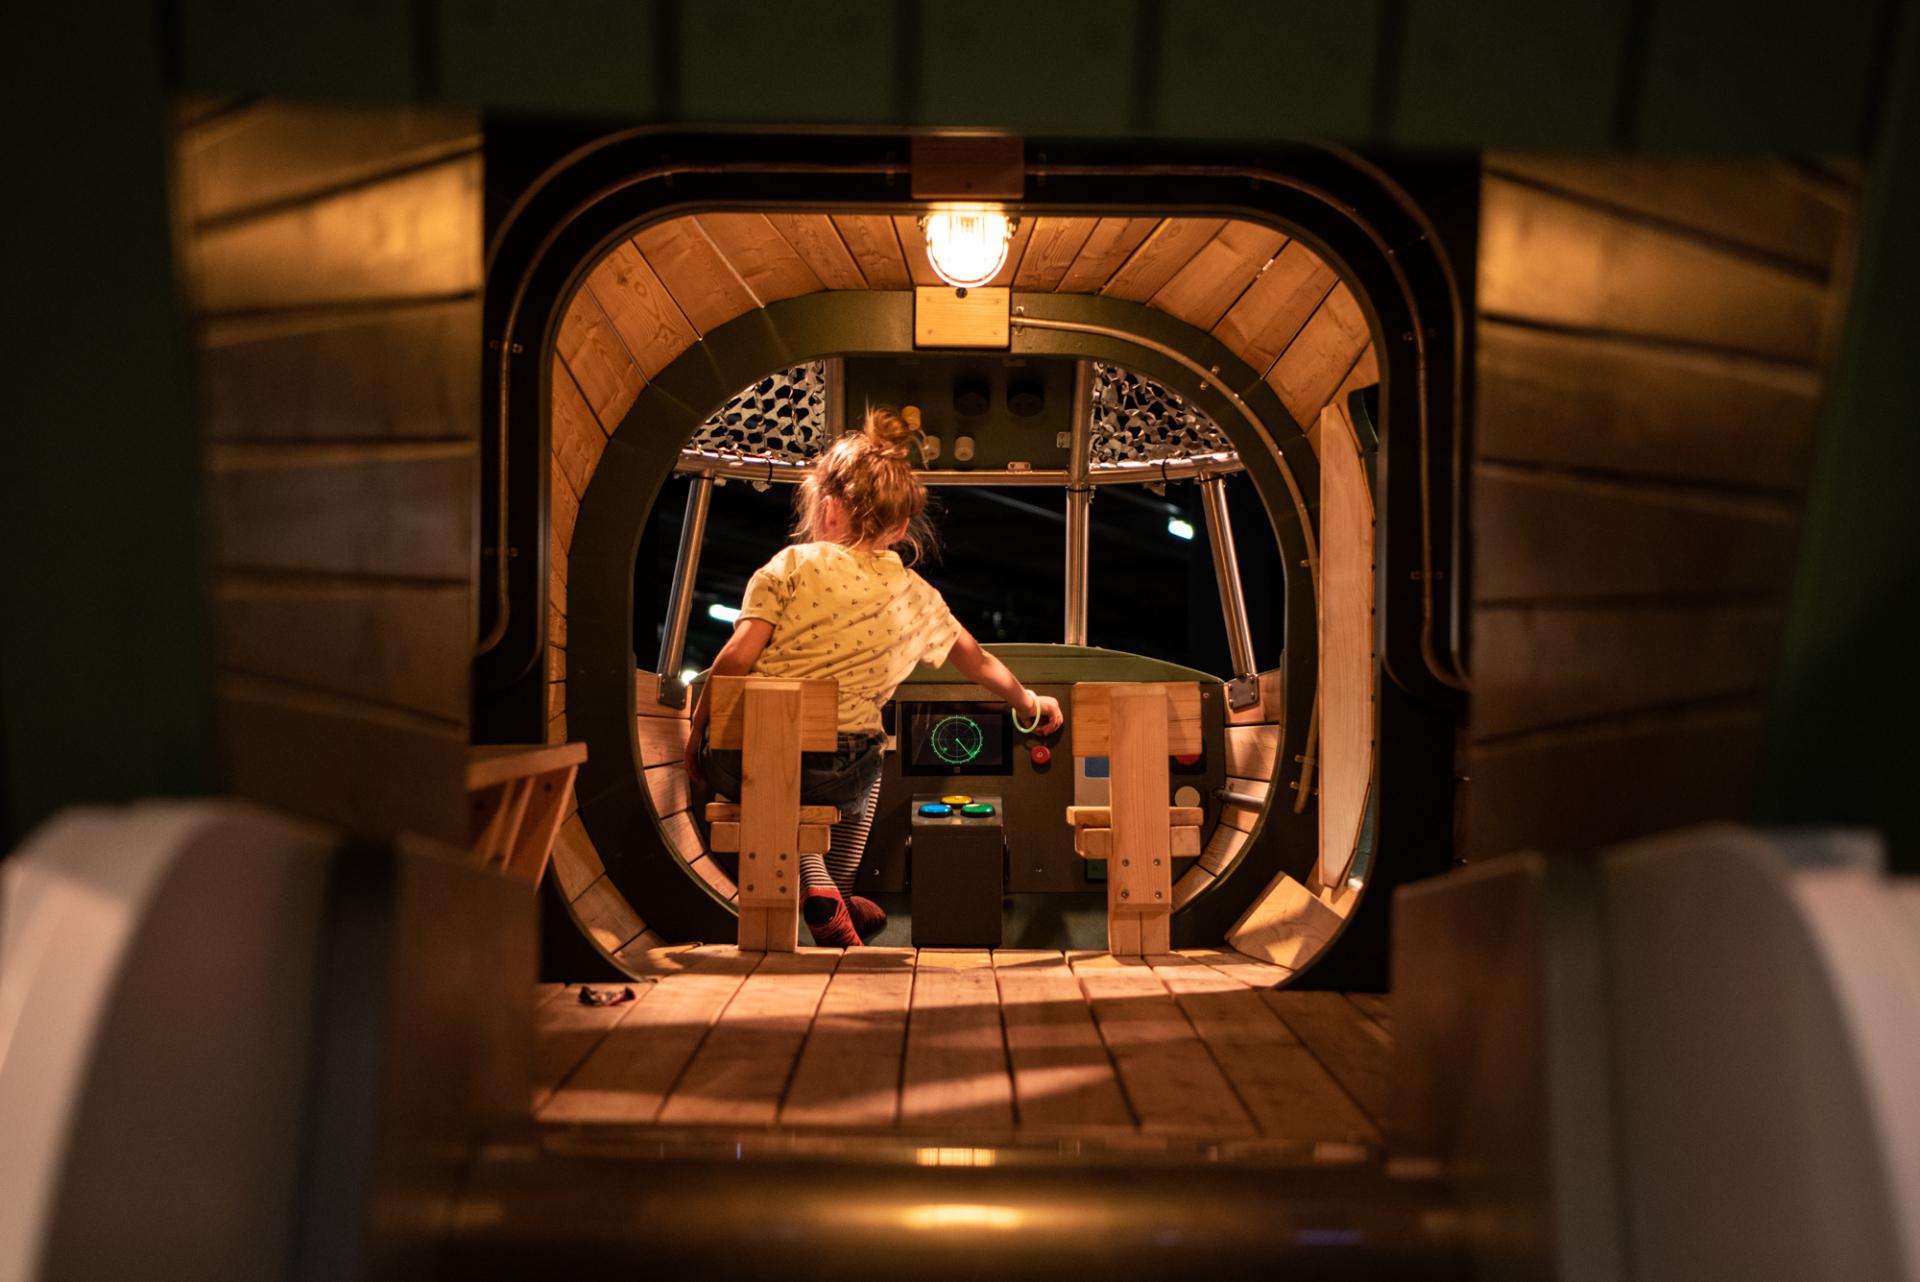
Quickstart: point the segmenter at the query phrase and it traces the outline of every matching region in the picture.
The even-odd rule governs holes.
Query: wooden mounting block
[[[1109,757],[1109,807],[1068,807],[1068,823],[1077,829],[1076,849],[1090,858],[1089,848],[1101,847],[1108,862],[1108,945],[1113,955],[1137,955],[1171,951],[1169,916],[1173,905],[1171,870],[1177,829],[1181,831],[1180,848],[1198,850],[1200,808],[1168,806],[1169,757],[1198,754],[1203,750],[1200,691],[1196,683],[1080,683],[1073,689],[1073,752],[1076,757]]]
[[[1086,859],[1111,860],[1113,843],[1112,829],[1107,827],[1083,827],[1078,830],[1075,840],[1076,853]],[[1192,825],[1174,825],[1169,828],[1170,856],[1174,858],[1197,857],[1201,852],[1200,827]]]
[[[737,748],[742,752],[741,795],[737,806],[709,806],[709,821],[716,821],[715,848],[725,839],[738,850],[739,947],[744,950],[791,952],[797,949],[801,854],[824,850],[831,837],[818,825],[803,822],[809,818],[837,819],[834,808],[800,806],[801,752],[833,750],[837,745],[837,685],[831,680],[797,681],[744,677],[717,677],[710,680],[710,741],[716,749]]]

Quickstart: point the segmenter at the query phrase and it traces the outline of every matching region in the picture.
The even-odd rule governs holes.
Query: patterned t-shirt
[[[837,544],[818,542],[785,547],[751,577],[742,604],[741,617],[766,620],[775,630],[755,666],[755,675],[789,679],[832,678],[838,682],[838,729],[844,733],[876,733],[882,730],[881,707],[918,663],[943,664],[962,629],[939,593],[891,551],[857,551]]]

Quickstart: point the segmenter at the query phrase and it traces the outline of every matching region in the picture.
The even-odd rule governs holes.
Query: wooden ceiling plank
[[[822,281],[763,215],[756,213],[701,214],[696,221],[761,305],[823,290]]]
[[[1288,240],[1283,233],[1258,224],[1231,220],[1148,300],[1149,305],[1209,331],[1263,271]]]
[[[828,217],[820,214],[770,214],[767,218],[828,288],[833,290],[866,288],[866,282],[848,247]]]
[[[1000,271],[988,283],[988,287],[1009,287],[1013,285],[1034,231],[1034,218],[1022,218],[1011,233],[1006,261]]]
[[[883,215],[832,215],[832,224],[839,232],[865,279],[866,287],[875,290],[900,290],[912,288],[913,282],[900,241],[896,235],[890,218]]]
[[[580,386],[604,431],[617,424],[645,384],[646,378],[625,347],[591,290],[583,286],[575,295],[564,315],[555,347]]]
[[[699,340],[699,336],[639,250],[629,241],[618,245],[593,272],[588,283],[627,349],[649,379],[656,377],[675,357]]]
[[[1056,292],[1097,293],[1162,220],[1154,218],[1107,217],[1098,219],[1082,248],[1055,288]]]
[[[937,286],[943,283],[932,267],[918,217],[913,215],[896,215],[892,221],[907,266],[915,286]]]
[[[1309,247],[1297,240],[1289,242],[1211,329],[1213,335],[1264,376],[1332,290],[1337,280],[1334,270]]]
[[[1029,244],[1013,280],[1016,288],[1045,292],[1056,290],[1100,221],[1092,217],[1041,216],[1035,219]]]
[[[757,306],[757,299],[693,218],[681,217],[647,227],[633,236],[633,242],[694,328],[703,336]]]
[[[1337,286],[1278,360],[1266,378],[1291,416],[1304,428],[1316,426],[1320,410],[1327,404],[1371,339],[1366,320],[1350,289],[1343,283]]]
[[[1225,225],[1226,219],[1169,218],[1149,236],[1099,292],[1106,296],[1145,303],[1201,250]]]
[[[607,438],[563,360],[556,354],[552,364],[552,405],[551,448],[556,468],[569,482],[576,496],[583,494],[604,449]]]

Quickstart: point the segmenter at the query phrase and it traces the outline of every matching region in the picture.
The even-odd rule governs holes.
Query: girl
[[[838,684],[838,750],[802,755],[801,797],[804,803],[836,805],[842,818],[834,827],[831,854],[802,857],[802,911],[817,944],[852,947],[877,933],[886,917],[877,904],[850,894],[876,801],[884,746],[881,710],[916,664],[952,661],[961,673],[1039,724],[1037,733],[1050,735],[1064,724],[1059,702],[1026,689],[999,660],[986,653],[954,617],[941,596],[893,550],[903,546],[916,561],[933,543],[925,516],[926,490],[909,461],[909,446],[920,433],[889,408],[868,411],[863,430],[843,436],[822,455],[797,492],[797,543],[783,549],[751,577],[733,635],[713,662],[711,675],[835,679]],[[691,776],[736,799],[739,795],[739,752],[711,750],[707,745],[708,699],[704,686],[692,716],[686,763]]]

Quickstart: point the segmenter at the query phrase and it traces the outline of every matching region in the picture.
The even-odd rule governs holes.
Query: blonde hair
[[[849,541],[853,544],[887,544],[904,550],[909,563],[922,560],[936,548],[933,530],[926,518],[927,490],[909,461],[910,449],[922,432],[889,406],[869,407],[861,430],[843,435],[816,460],[811,472],[798,487],[796,537],[806,541],[820,541],[826,500],[836,500],[847,517]]]

